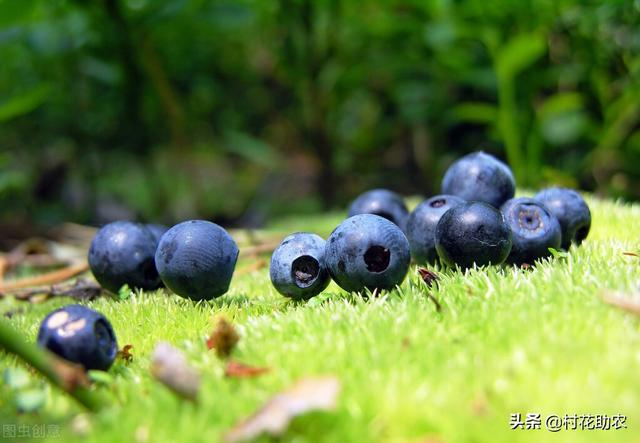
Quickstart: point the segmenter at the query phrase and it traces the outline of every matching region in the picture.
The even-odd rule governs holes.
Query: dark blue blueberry
[[[409,212],[401,196],[394,192],[386,189],[373,189],[362,194],[353,201],[350,206],[348,215],[349,217],[360,214],[374,214],[382,217],[394,223],[404,230],[406,222]]]
[[[501,213],[492,206],[482,202],[468,202],[449,209],[441,218],[436,227],[435,241],[437,253],[444,263],[452,267],[457,265],[464,269],[473,267],[473,265],[482,266],[491,264],[495,265],[503,263],[509,254],[512,246],[512,234]]]
[[[117,292],[122,285],[126,284],[133,288],[148,289],[156,289],[160,283],[160,279],[154,263],[154,257],[156,249],[156,242],[152,234],[145,225],[124,221],[118,221],[106,225],[99,230],[93,240],[89,249],[88,260],[92,273],[102,287],[112,292]]]
[[[279,293],[290,298],[301,300],[306,300],[320,293],[328,286],[330,279],[325,263],[325,240],[315,234],[303,232],[288,235],[281,243],[272,254],[270,265],[270,274],[271,282]]]
[[[164,234],[169,229],[167,226],[159,224],[146,224],[145,226],[147,227],[152,234],[156,242],[156,246],[158,244],[161,238]]]
[[[223,295],[228,290],[238,257],[239,250],[233,239],[223,228],[212,222],[200,220],[193,220],[180,223],[170,228],[162,237],[158,246],[155,259],[159,274],[167,287],[175,293],[183,297],[195,300],[207,300]]]
[[[435,247],[435,230],[438,222],[444,213],[452,207],[465,203],[465,200],[455,196],[449,195],[438,195],[424,201],[415,208],[409,216],[406,227],[406,233],[414,260],[420,263],[432,263],[436,261],[438,257]]]
[[[371,214],[361,214],[349,218],[342,222],[332,233],[327,241],[327,246],[325,258],[330,275],[340,287],[348,291],[361,291],[365,289],[392,289],[397,285],[401,284],[407,274],[410,262],[410,253],[408,241],[397,225],[382,217]]]
[[[111,325],[107,319],[100,313],[81,305],[68,305],[54,311],[47,315],[40,326],[37,338],[38,345],[45,348],[63,358],[69,361],[80,364],[87,369],[107,370],[112,364],[116,356],[118,348],[115,335]]]
[[[512,230],[512,249],[506,261],[512,264],[521,265],[525,263],[532,264],[537,260],[551,255],[549,248],[559,249],[561,241],[561,229],[558,220],[540,201],[529,198],[514,198],[506,202],[501,209],[505,220]]]
[[[507,165],[491,155],[480,151],[466,155],[455,162],[448,168],[442,182],[442,193],[458,196],[468,201],[481,201],[498,208],[515,194],[515,180],[511,170]]]
[[[590,230],[591,222],[591,215],[589,207],[581,195],[576,191],[572,189],[554,187],[543,190],[534,196],[534,199],[541,201],[558,220],[561,226],[562,236],[561,247],[566,250],[574,243],[579,246],[587,236]]]

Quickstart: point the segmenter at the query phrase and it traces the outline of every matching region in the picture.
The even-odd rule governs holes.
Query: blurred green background
[[[405,194],[437,194],[443,170],[458,156],[481,148],[511,163],[520,186],[532,188],[555,182],[614,197],[640,199],[640,0],[608,1],[562,0],[397,0],[0,0],[0,222],[5,226],[58,223],[64,220],[98,224],[121,217],[169,223],[191,217],[205,217],[228,225],[259,226],[276,215],[341,207],[366,188],[385,186]]]

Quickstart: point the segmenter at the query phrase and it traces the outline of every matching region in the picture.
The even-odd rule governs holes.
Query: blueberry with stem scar
[[[531,265],[537,260],[551,255],[549,248],[559,249],[561,241],[561,232],[560,225],[556,217],[539,201],[529,198],[515,198],[506,202],[501,209],[505,219],[512,231],[512,248],[506,261],[512,264],[521,265],[526,263]]]
[[[300,300],[306,300],[322,292],[328,285],[330,281],[324,258],[325,252],[325,241],[316,234],[301,232],[289,235],[281,242],[272,255],[270,265],[270,274],[271,282],[279,293],[290,298]]]
[[[409,244],[403,233],[398,226],[386,219],[372,214],[361,214],[349,218],[342,222],[333,232],[327,241],[327,248],[325,258],[330,275],[339,286],[348,291],[353,292],[362,291],[366,289],[373,290],[392,289],[402,283],[408,271],[410,260]]]

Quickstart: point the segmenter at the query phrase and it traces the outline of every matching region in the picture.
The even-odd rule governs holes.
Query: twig
[[[261,269],[267,266],[267,262],[263,259],[260,259],[256,261],[239,269],[235,272],[235,276],[241,276],[246,275]]]
[[[65,361],[27,341],[5,320],[0,317],[0,349],[15,355],[34,368],[57,386],[64,390],[81,404],[91,411],[96,411],[106,404],[100,395],[87,389],[89,382],[85,373],[81,366]]]
[[[9,282],[0,283],[0,292],[6,292],[36,286],[40,286],[60,283],[86,271],[89,269],[87,262],[83,263],[75,264],[62,269],[35,276]]]
[[[268,241],[254,246],[246,247],[240,250],[240,256],[249,257],[272,252],[280,243],[280,241]]]

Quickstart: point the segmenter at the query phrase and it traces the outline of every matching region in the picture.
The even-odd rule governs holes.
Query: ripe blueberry
[[[353,201],[350,206],[348,216],[350,217],[360,214],[374,214],[382,217],[394,223],[404,230],[406,222],[409,212],[401,196],[394,192],[386,189],[373,189],[362,194]]]
[[[45,348],[63,358],[69,361],[80,364],[87,369],[107,370],[113,364],[118,348],[114,332],[108,320],[100,313],[81,305],[68,305],[52,312],[45,317],[40,326],[37,338],[38,345]]]
[[[468,202],[449,209],[440,219],[436,227],[435,240],[437,253],[442,260],[451,267],[457,265],[464,269],[472,267],[475,263],[478,267],[491,264],[497,265],[505,261],[512,247],[512,234],[501,213],[492,206],[482,202]]]
[[[292,234],[283,239],[272,255],[270,265],[270,277],[272,283],[279,293],[290,298],[301,300],[306,300],[318,294],[328,286],[330,279],[325,264],[325,240],[315,234],[302,232]]]
[[[361,291],[365,289],[391,289],[402,282],[407,274],[410,262],[410,253],[408,241],[398,226],[386,219],[372,214],[361,214],[349,218],[342,222],[332,233],[327,241],[327,246],[325,258],[330,275],[340,287],[348,291]]]
[[[162,236],[156,252],[155,261],[162,280],[168,288],[178,295],[195,300],[206,300],[223,295],[228,290],[238,256],[239,251],[237,245],[231,237],[223,228],[212,222],[200,220],[193,220],[180,223],[172,227]]]
[[[118,221],[106,225],[99,230],[92,241],[88,255],[88,262],[94,276],[102,287],[112,292],[117,292],[122,285],[127,284],[133,288],[150,289],[155,289],[159,287],[160,279],[154,263],[154,256],[156,249],[156,242],[152,234],[145,225],[124,221]]]
[[[551,255],[549,248],[559,249],[561,241],[561,232],[560,225],[556,217],[539,201],[529,198],[515,198],[509,200],[502,206],[501,210],[506,221],[512,231],[512,249],[506,261],[513,264],[520,265],[525,263],[532,264],[538,259]]]
[[[466,155],[455,162],[448,168],[442,182],[442,193],[456,195],[468,201],[481,201],[498,208],[506,201],[515,195],[515,180],[511,170],[508,166],[493,156],[480,151]]]
[[[406,227],[406,233],[414,260],[420,263],[430,262],[431,263],[436,261],[438,256],[435,247],[435,231],[437,223],[445,212],[452,207],[459,205],[466,201],[458,197],[450,195],[438,195],[422,202],[413,210],[409,216]]]
[[[579,193],[571,189],[555,187],[543,190],[534,196],[534,199],[541,201],[558,220],[561,226],[562,236],[561,247],[566,250],[574,243],[580,245],[587,236],[590,230],[591,222],[591,214],[588,205]]]
[[[146,224],[145,226],[147,227],[152,234],[156,242],[156,247],[159,242],[162,236],[169,228],[166,226],[158,224]]]

